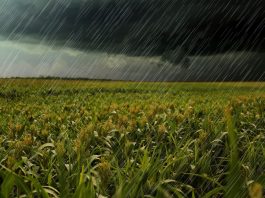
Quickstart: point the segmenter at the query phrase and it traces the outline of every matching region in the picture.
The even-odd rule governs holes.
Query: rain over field
[[[82,198],[105,197],[128,198],[148,197],[163,198],[172,197],[260,198],[264,197],[265,176],[265,2],[260,0],[61,0],[0,0],[0,197],[77,197]]]

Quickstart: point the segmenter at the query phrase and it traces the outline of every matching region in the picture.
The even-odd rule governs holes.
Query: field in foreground
[[[139,83],[83,81],[37,80],[0,80],[0,197],[114,197],[118,198],[133,197],[240,197],[262,197],[262,187],[265,183],[265,83]]]

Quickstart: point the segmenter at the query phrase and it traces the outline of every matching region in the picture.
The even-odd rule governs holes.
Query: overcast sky
[[[96,78],[132,80],[260,80],[264,79],[265,22],[264,1],[260,0],[165,0],[22,0],[0,0],[0,77],[23,76],[50,76]]]

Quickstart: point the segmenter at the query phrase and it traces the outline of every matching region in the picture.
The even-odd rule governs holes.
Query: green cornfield
[[[111,82],[76,80],[2,79],[0,85],[0,197],[58,197],[99,198],[112,197],[116,198],[161,197],[170,197],[213,198],[217,197],[240,198],[244,197],[261,198],[265,180],[265,83],[183,83]]]

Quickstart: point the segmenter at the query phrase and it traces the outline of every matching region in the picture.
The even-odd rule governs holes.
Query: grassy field
[[[240,198],[245,197],[260,198],[265,184],[265,83],[150,83],[128,82],[109,82],[73,80],[13,80],[1,79],[0,85],[0,197],[114,197],[119,198],[134,197],[217,197]]]

